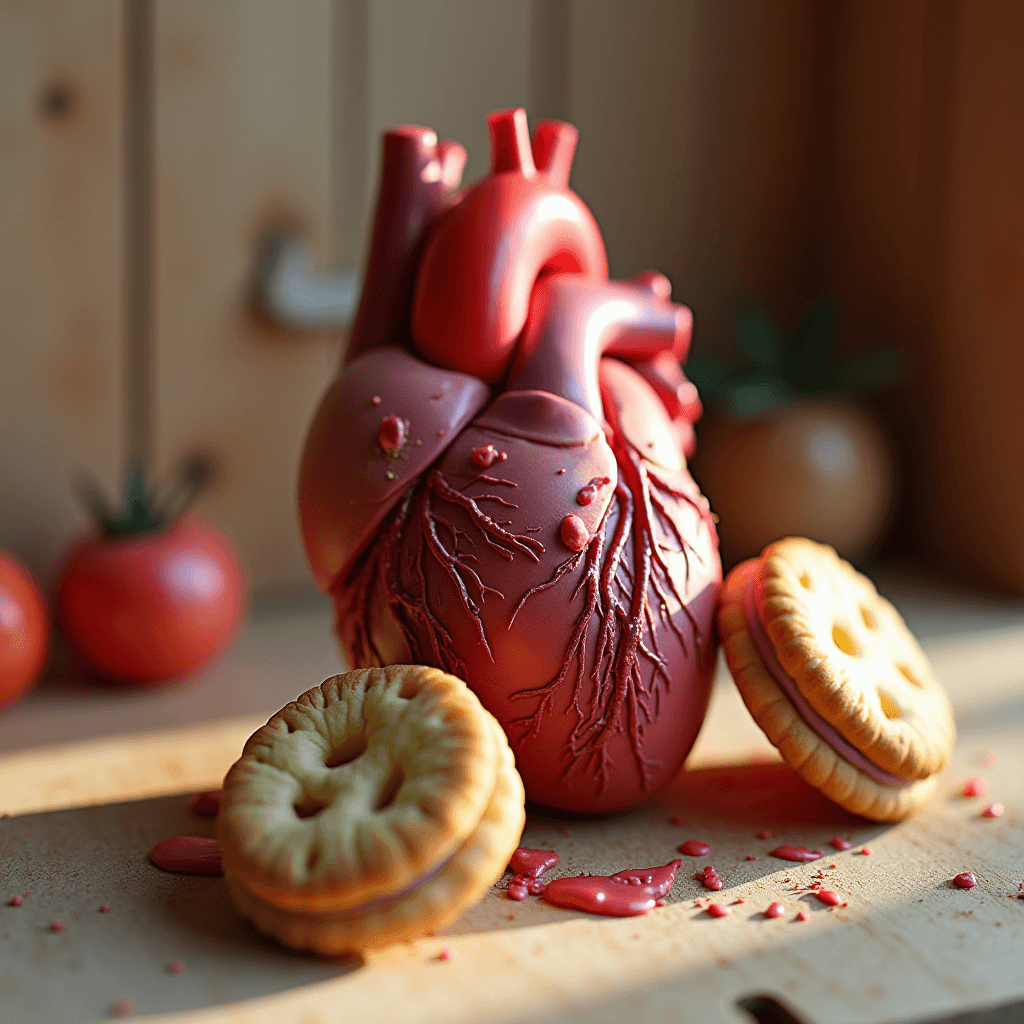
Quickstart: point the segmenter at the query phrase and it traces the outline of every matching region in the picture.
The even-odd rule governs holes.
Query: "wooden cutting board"
[[[666,863],[685,838],[711,843],[711,857],[685,863],[666,907],[638,919],[600,918],[554,908],[533,897],[515,904],[499,885],[446,934],[337,963],[284,951],[251,930],[230,908],[221,880],[168,875],[150,865],[145,854],[157,840],[176,834],[211,835],[212,824],[189,813],[186,794],[214,786],[264,714],[43,748],[29,747],[0,756],[0,840],[0,1019],[5,1023],[105,1020],[117,999],[133,999],[140,1015],[191,1024],[258,1024],[564,1022],[735,1022],[754,1019],[737,1005],[749,996],[774,998],[800,1022],[872,1022],[944,1015],[964,1008],[1024,999],[1024,900],[1012,898],[1024,881],[1024,646],[1024,612],[1017,608],[981,616],[925,594],[904,604],[956,705],[961,740],[932,804],[911,821],[897,826],[872,825],[844,814],[784,767],[750,719],[723,670],[702,735],[678,783],[651,806],[603,819],[559,818],[532,808],[523,844],[559,852],[559,873],[599,873]],[[321,611],[257,624],[216,678],[226,689],[252,679],[246,659],[270,657],[265,631],[271,629],[281,677],[292,682],[328,662],[329,640],[310,644],[324,620]],[[710,859],[726,882],[716,899],[731,906],[732,916],[715,920],[693,903],[706,893],[691,874]],[[798,866],[766,856],[779,841],[825,850],[822,861]],[[820,870],[850,906],[831,909],[798,888]],[[991,787],[985,801],[959,795],[965,777],[983,775]],[[960,891],[949,880],[964,869],[978,875],[977,888]],[[785,917],[768,921],[761,912],[775,899],[786,905]],[[1003,817],[986,819],[979,812],[991,800],[1005,804]],[[839,853],[826,844],[836,834],[851,839],[854,849]],[[28,726],[43,719],[38,702],[23,712]],[[27,892],[21,907],[8,906],[9,897]],[[971,628],[957,637],[950,626],[967,622]],[[5,716],[0,741],[15,728]]]

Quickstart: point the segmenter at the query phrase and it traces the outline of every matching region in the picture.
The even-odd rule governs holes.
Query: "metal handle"
[[[286,327],[305,330],[343,327],[352,320],[358,302],[361,283],[360,273],[354,271],[326,274],[314,270],[307,245],[301,237],[293,235],[279,235],[268,240],[259,269],[259,284],[263,303],[272,317]]]

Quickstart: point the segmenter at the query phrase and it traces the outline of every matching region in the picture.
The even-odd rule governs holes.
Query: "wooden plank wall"
[[[82,528],[84,518],[70,490],[72,478],[85,471],[105,487],[116,488],[120,477],[124,422],[123,353],[123,290],[124,268],[122,187],[124,154],[122,5],[120,0],[55,0],[43,7],[8,0],[0,5],[0,544],[18,552],[42,578],[48,577],[70,536]]]

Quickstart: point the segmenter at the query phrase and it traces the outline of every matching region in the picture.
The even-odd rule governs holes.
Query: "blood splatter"
[[[695,875],[695,879],[701,882],[706,889],[717,891],[723,889],[724,883],[714,867],[709,864],[703,870]]]
[[[962,872],[954,877],[953,882],[958,888],[969,889],[975,887],[977,883],[973,872]]]
[[[189,802],[189,808],[192,813],[202,817],[212,818],[218,815],[221,803],[221,790],[214,790],[195,795]]]
[[[709,844],[696,840],[687,840],[678,847],[679,852],[692,857],[701,857],[706,856],[711,853],[712,848]]]
[[[819,859],[823,856],[821,852],[817,851],[813,851],[804,846],[798,846],[787,844],[783,844],[770,851],[771,856],[781,859],[798,862],[809,862]]]
[[[659,898],[663,898],[671,888],[682,862],[677,859],[663,866],[643,869],[627,869],[610,876],[583,876],[557,879],[548,884],[543,893],[544,900],[554,905],[609,916],[635,916],[646,913],[655,907]]]
[[[222,875],[221,850],[219,842],[214,839],[184,836],[167,839],[156,844],[149,853],[151,861],[158,867],[166,871],[180,873],[204,875]]]
[[[533,849],[520,847],[515,850],[510,859],[508,868],[515,876],[524,876],[530,879],[539,879],[545,872],[559,863],[559,856],[554,851]]]

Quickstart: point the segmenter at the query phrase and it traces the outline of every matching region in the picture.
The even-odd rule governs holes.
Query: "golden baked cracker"
[[[435,669],[418,666],[392,666],[344,673],[325,681],[282,709],[247,741],[241,758],[226,775],[218,824],[225,870],[250,893],[282,908],[316,911],[340,910],[392,895],[414,884],[466,842],[492,799],[500,760],[490,717],[463,681]]]
[[[492,719],[493,740],[499,752],[499,764],[493,792],[477,827],[455,852],[427,877],[407,890],[342,911],[306,912],[283,909],[247,891],[227,870],[225,875],[233,902],[241,913],[264,932],[291,947],[333,956],[348,952],[367,950],[418,937],[451,924],[501,877],[518,843],[525,822],[523,786],[514,766],[514,760],[501,727]]]
[[[735,567],[725,581],[721,592],[717,621],[728,666],[746,705],[757,723],[786,760],[808,782],[849,811],[877,821],[896,821],[904,819],[929,798],[935,787],[934,777],[913,781],[899,788],[883,785],[841,755],[806,723],[765,665],[749,632],[747,616],[748,588],[761,569],[762,560],[754,559]]]
[[[756,601],[759,615],[780,662],[811,706],[865,757],[886,772],[908,780],[928,778],[946,765],[956,737],[951,708],[919,645],[894,607],[878,594],[873,584],[827,546],[802,538],[787,538],[764,549]]]

